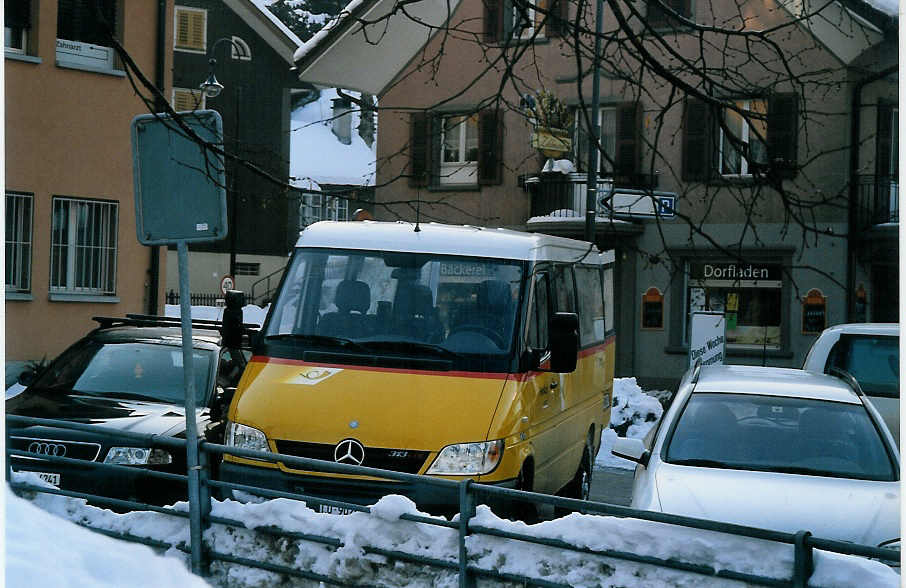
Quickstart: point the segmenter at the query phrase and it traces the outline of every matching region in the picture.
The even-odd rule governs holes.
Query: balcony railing
[[[586,211],[587,177],[585,173],[547,173],[526,178],[525,185],[531,196],[530,217],[560,217],[584,219]],[[610,209],[602,204],[602,200],[614,192],[626,189],[630,192],[645,190],[656,190],[658,176],[638,175],[639,176],[613,178],[607,177],[598,179],[598,196],[596,200],[596,215],[610,216]],[[614,216],[621,216],[620,210],[616,210]]]
[[[857,185],[856,214],[856,221],[859,229],[866,229],[873,226],[899,222],[898,197],[898,184],[896,176],[859,175],[855,180]]]

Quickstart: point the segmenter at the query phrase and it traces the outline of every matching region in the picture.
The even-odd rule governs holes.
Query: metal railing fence
[[[241,449],[200,440],[201,504],[190,504],[190,509],[200,508],[204,529],[214,525],[223,525],[287,539],[311,542],[338,549],[344,546],[339,538],[262,527],[249,528],[244,522],[211,515],[211,489],[244,491],[267,498],[287,498],[303,501],[308,505],[323,505],[370,513],[370,507],[301,493],[272,490],[251,485],[226,482],[210,478],[211,462],[224,454],[281,463],[295,469],[372,477],[457,493],[459,500],[459,519],[455,521],[406,513],[399,519],[458,530],[459,550],[457,562],[368,546],[363,547],[364,553],[384,556],[390,562],[401,562],[458,572],[460,587],[474,586],[477,578],[487,578],[533,586],[568,588],[567,584],[480,567],[470,563],[466,538],[471,535],[483,535],[676,570],[708,577],[738,580],[754,585],[806,587],[813,570],[812,555],[814,549],[899,563],[899,551],[814,537],[808,532],[788,533],[688,517],[640,510],[614,505],[522,491],[475,483],[470,480],[456,481],[280,454]],[[595,549],[573,545],[563,541],[481,526],[471,521],[482,498],[504,503],[518,501],[593,514],[637,519],[791,545],[794,550],[794,565],[789,578],[778,579],[705,565],[609,549]],[[39,458],[40,471],[46,471],[48,463],[75,465],[99,470],[136,472],[135,467],[43,455],[10,448],[10,432],[25,427],[38,427],[42,438],[52,438],[61,432],[72,431],[90,435],[97,439],[140,444],[146,447],[185,451],[186,441],[171,437],[122,431],[86,424],[59,420],[6,415],[6,479],[14,490],[39,492],[85,499],[94,503],[123,509],[146,510],[188,519],[189,512],[133,501],[13,481],[11,457]],[[172,544],[156,539],[94,528],[106,535],[163,549],[175,548],[199,556],[206,569],[216,560],[339,586],[364,586],[307,570],[245,558],[217,550],[218,545],[196,544]],[[187,475],[145,470],[141,474],[155,478],[185,483]]]

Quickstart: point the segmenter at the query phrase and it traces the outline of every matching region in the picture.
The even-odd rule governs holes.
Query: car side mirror
[[[579,341],[579,323],[577,314],[559,312],[554,314],[550,321],[550,339],[551,353],[550,368],[553,373],[570,373],[576,370]]]
[[[228,413],[229,408],[236,391],[235,387],[218,388],[213,398],[209,413],[211,421],[221,421],[225,419]]]
[[[650,453],[646,450],[642,440],[635,438],[618,437],[615,441],[611,450],[612,454],[618,457],[632,461],[646,467],[650,459]]]

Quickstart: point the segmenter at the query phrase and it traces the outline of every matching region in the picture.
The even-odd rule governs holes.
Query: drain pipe
[[[855,284],[855,261],[854,257],[855,245],[855,234],[858,219],[857,210],[859,188],[856,179],[858,175],[860,148],[862,92],[866,86],[898,72],[898,66],[891,66],[885,69],[868,76],[858,81],[853,87],[852,100],[852,107],[849,174],[850,178],[847,242],[847,277],[846,300],[846,321],[850,322],[852,318],[853,306],[853,295]]]
[[[155,84],[159,91],[162,96],[165,88],[166,44],[167,0],[158,0],[155,69]],[[150,246],[149,288],[148,305],[147,313],[153,315],[158,314],[158,295],[160,283],[160,246]],[[155,112],[161,113],[166,110],[165,105],[160,103],[161,98],[155,97]]]

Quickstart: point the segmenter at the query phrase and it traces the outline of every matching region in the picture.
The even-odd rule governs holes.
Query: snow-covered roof
[[[437,31],[441,29],[458,6],[460,0],[422,0],[405,4],[404,10],[395,0],[352,0],[339,15],[296,51],[295,58],[300,80],[322,85],[350,88],[379,96],[390,83]]]
[[[398,251],[504,259],[526,260],[547,259],[557,261],[584,261],[588,263],[606,263],[613,260],[612,252],[601,254],[587,242],[544,234],[523,232],[500,228],[485,228],[466,225],[449,225],[438,223],[420,223],[416,232],[416,224],[405,222],[383,222],[377,221],[343,222],[324,221],[308,226],[301,234],[295,247],[331,247],[383,251]]]
[[[338,97],[336,89],[326,89],[321,91],[319,99],[293,110],[290,123],[290,174],[293,184],[302,188],[318,190],[321,185],[328,184],[373,186],[375,171],[375,153],[355,131],[359,123],[359,115],[356,110],[348,115],[353,117],[352,124],[351,145],[344,145],[331,130],[332,100]]]
[[[244,21],[290,65],[294,63],[293,54],[303,43],[301,39],[267,9],[267,5],[272,4],[275,0],[224,0],[224,4],[228,7]]]

